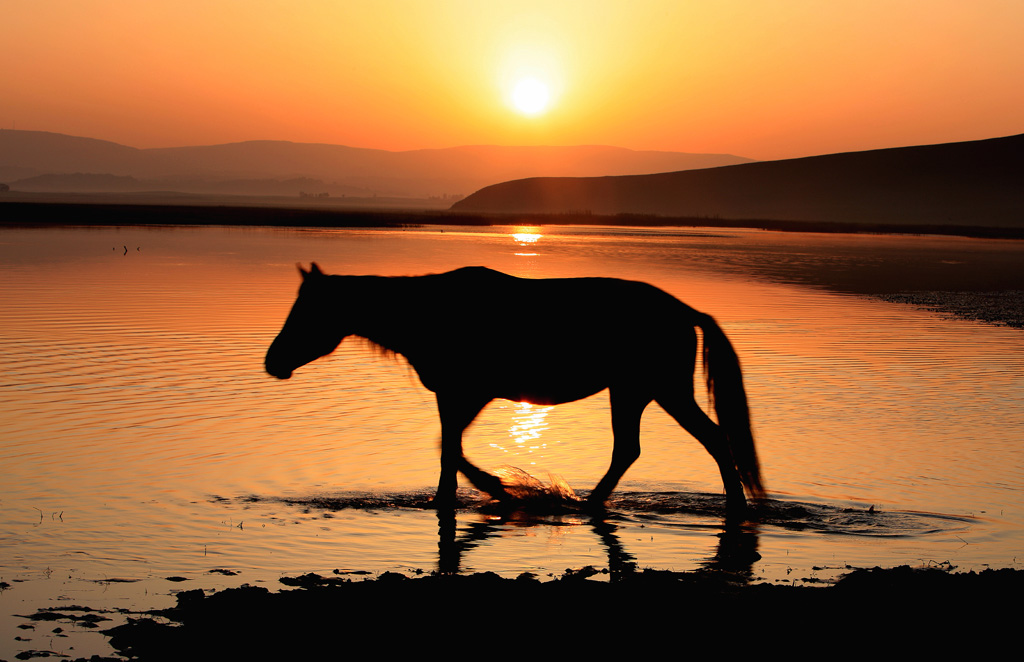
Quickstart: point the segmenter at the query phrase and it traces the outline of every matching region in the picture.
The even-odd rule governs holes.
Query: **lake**
[[[867,256],[896,251],[924,261],[946,249],[1019,256],[1020,243],[944,237],[816,235],[739,230],[506,226],[485,228],[432,227],[388,230],[179,227],[0,229],[0,349],[6,365],[0,385],[0,581],[0,653],[17,650],[14,615],[57,603],[148,608],[171,604],[175,590],[266,582],[271,588],[284,573],[433,572],[440,564],[466,572],[560,574],[568,568],[636,566],[680,570],[722,566],[752,580],[799,582],[827,580],[853,567],[935,564],[966,570],[1021,566],[1024,546],[1024,337],[1021,330],[951,319],[912,307],[808,285],[792,275],[845,269],[851,244]],[[422,506],[437,482],[440,427],[432,397],[405,362],[350,338],[337,351],[280,382],[263,372],[263,356],[287,315],[300,281],[295,265],[315,260],[329,274],[417,275],[479,264],[522,277],[608,276],[650,282],[717,319],[735,346],[743,366],[764,478],[772,499],[738,540],[723,534],[721,482],[714,463],[701,446],[653,403],[643,417],[641,457],[625,476],[600,523],[578,512],[536,512],[505,519],[477,506],[459,512],[455,542],[439,539],[437,515]],[[598,481],[611,459],[608,393],[552,408],[495,400],[464,437],[467,457],[484,469],[510,467],[585,494]],[[528,300],[509,300],[508,322],[522,329],[521,343],[503,349],[526,360],[543,339]],[[75,654],[103,647],[78,637]]]

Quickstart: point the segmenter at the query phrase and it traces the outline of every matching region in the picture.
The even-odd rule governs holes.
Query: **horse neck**
[[[345,319],[352,334],[366,339],[387,350],[404,354],[410,342],[410,337],[414,334],[417,302],[413,292],[415,277],[342,276],[339,290],[340,298],[340,315]]]

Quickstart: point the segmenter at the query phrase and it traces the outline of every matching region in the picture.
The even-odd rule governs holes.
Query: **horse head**
[[[288,379],[294,370],[316,359],[332,353],[347,334],[340,332],[337,320],[337,311],[330,297],[331,281],[329,276],[324,275],[316,263],[312,263],[310,270],[298,267],[303,280],[296,300],[283,327],[267,351],[265,362],[266,371],[271,375],[280,379]]]

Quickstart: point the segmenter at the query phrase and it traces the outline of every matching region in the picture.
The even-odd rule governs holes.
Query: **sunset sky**
[[[992,137],[1024,133],[1024,3],[1017,0],[704,1],[574,2],[540,1],[376,2],[240,0],[0,0],[0,127],[48,131],[106,139],[140,148],[276,139],[398,150],[477,144],[518,145],[604,144],[639,149],[726,153],[765,159]],[[536,95],[516,103],[515,90],[526,79]]]

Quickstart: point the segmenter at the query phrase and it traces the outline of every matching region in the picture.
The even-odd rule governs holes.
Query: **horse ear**
[[[301,263],[297,265],[300,273],[303,279],[305,280],[311,277],[316,277],[324,275],[318,265],[314,262],[313,262],[309,271],[306,271],[301,265]]]

